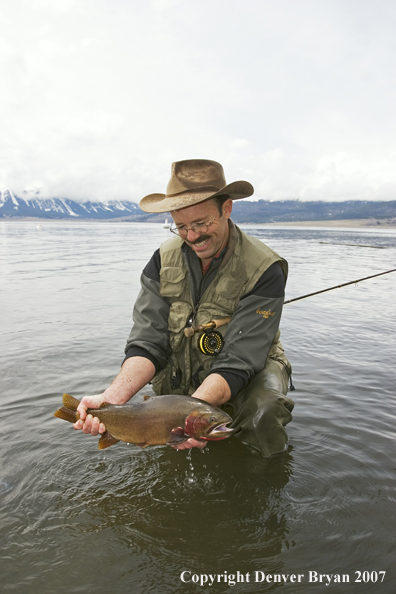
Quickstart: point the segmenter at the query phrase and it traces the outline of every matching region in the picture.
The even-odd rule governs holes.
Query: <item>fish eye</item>
[[[214,416],[210,417],[209,421],[212,422],[218,421],[216,420],[218,419]]]

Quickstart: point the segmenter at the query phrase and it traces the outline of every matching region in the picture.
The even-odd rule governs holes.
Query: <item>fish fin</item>
[[[149,446],[151,444],[147,442],[143,442],[141,443],[136,443],[135,445],[139,446],[141,448],[145,448]]]
[[[144,395],[143,399],[145,400],[143,401],[146,401],[150,399],[151,398],[150,395]]]
[[[173,428],[167,442],[168,445],[176,445],[182,443],[188,439],[188,436],[186,436],[182,427]]]
[[[65,420],[69,422],[74,423],[78,420],[79,416],[76,412],[75,410],[72,410],[64,406],[63,406],[54,413],[54,416],[61,419]]]
[[[99,408],[101,409],[106,408],[111,405],[109,402],[103,402],[100,406]]]
[[[98,443],[98,447],[100,450],[105,449],[116,443],[120,441],[120,440],[114,437],[107,431],[101,435],[101,436]]]
[[[68,394],[63,394],[63,405],[69,409],[74,410],[76,410],[80,402],[80,401]]]

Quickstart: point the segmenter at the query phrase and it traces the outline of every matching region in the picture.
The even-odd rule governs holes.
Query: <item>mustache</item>
[[[194,245],[201,242],[205,241],[211,237],[207,235],[201,235],[201,236],[196,239],[196,240],[187,242],[191,245]]]

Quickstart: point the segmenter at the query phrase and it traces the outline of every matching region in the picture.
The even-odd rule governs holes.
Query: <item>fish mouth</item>
[[[226,433],[235,431],[234,430],[234,429],[226,426],[228,425],[223,423],[218,425],[212,429],[211,434],[215,434],[221,432]]]
[[[234,429],[232,428],[227,427],[227,424],[223,423],[215,426],[206,437],[207,440],[217,440],[224,439],[230,436],[234,431]]]

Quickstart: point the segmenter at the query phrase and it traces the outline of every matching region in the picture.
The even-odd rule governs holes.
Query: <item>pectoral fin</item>
[[[105,449],[116,443],[120,441],[120,440],[114,437],[107,431],[106,432],[102,434],[100,438],[98,443],[98,447],[100,450]]]
[[[173,428],[167,442],[168,445],[177,445],[185,442],[188,438],[187,434],[186,436],[182,427]]]

